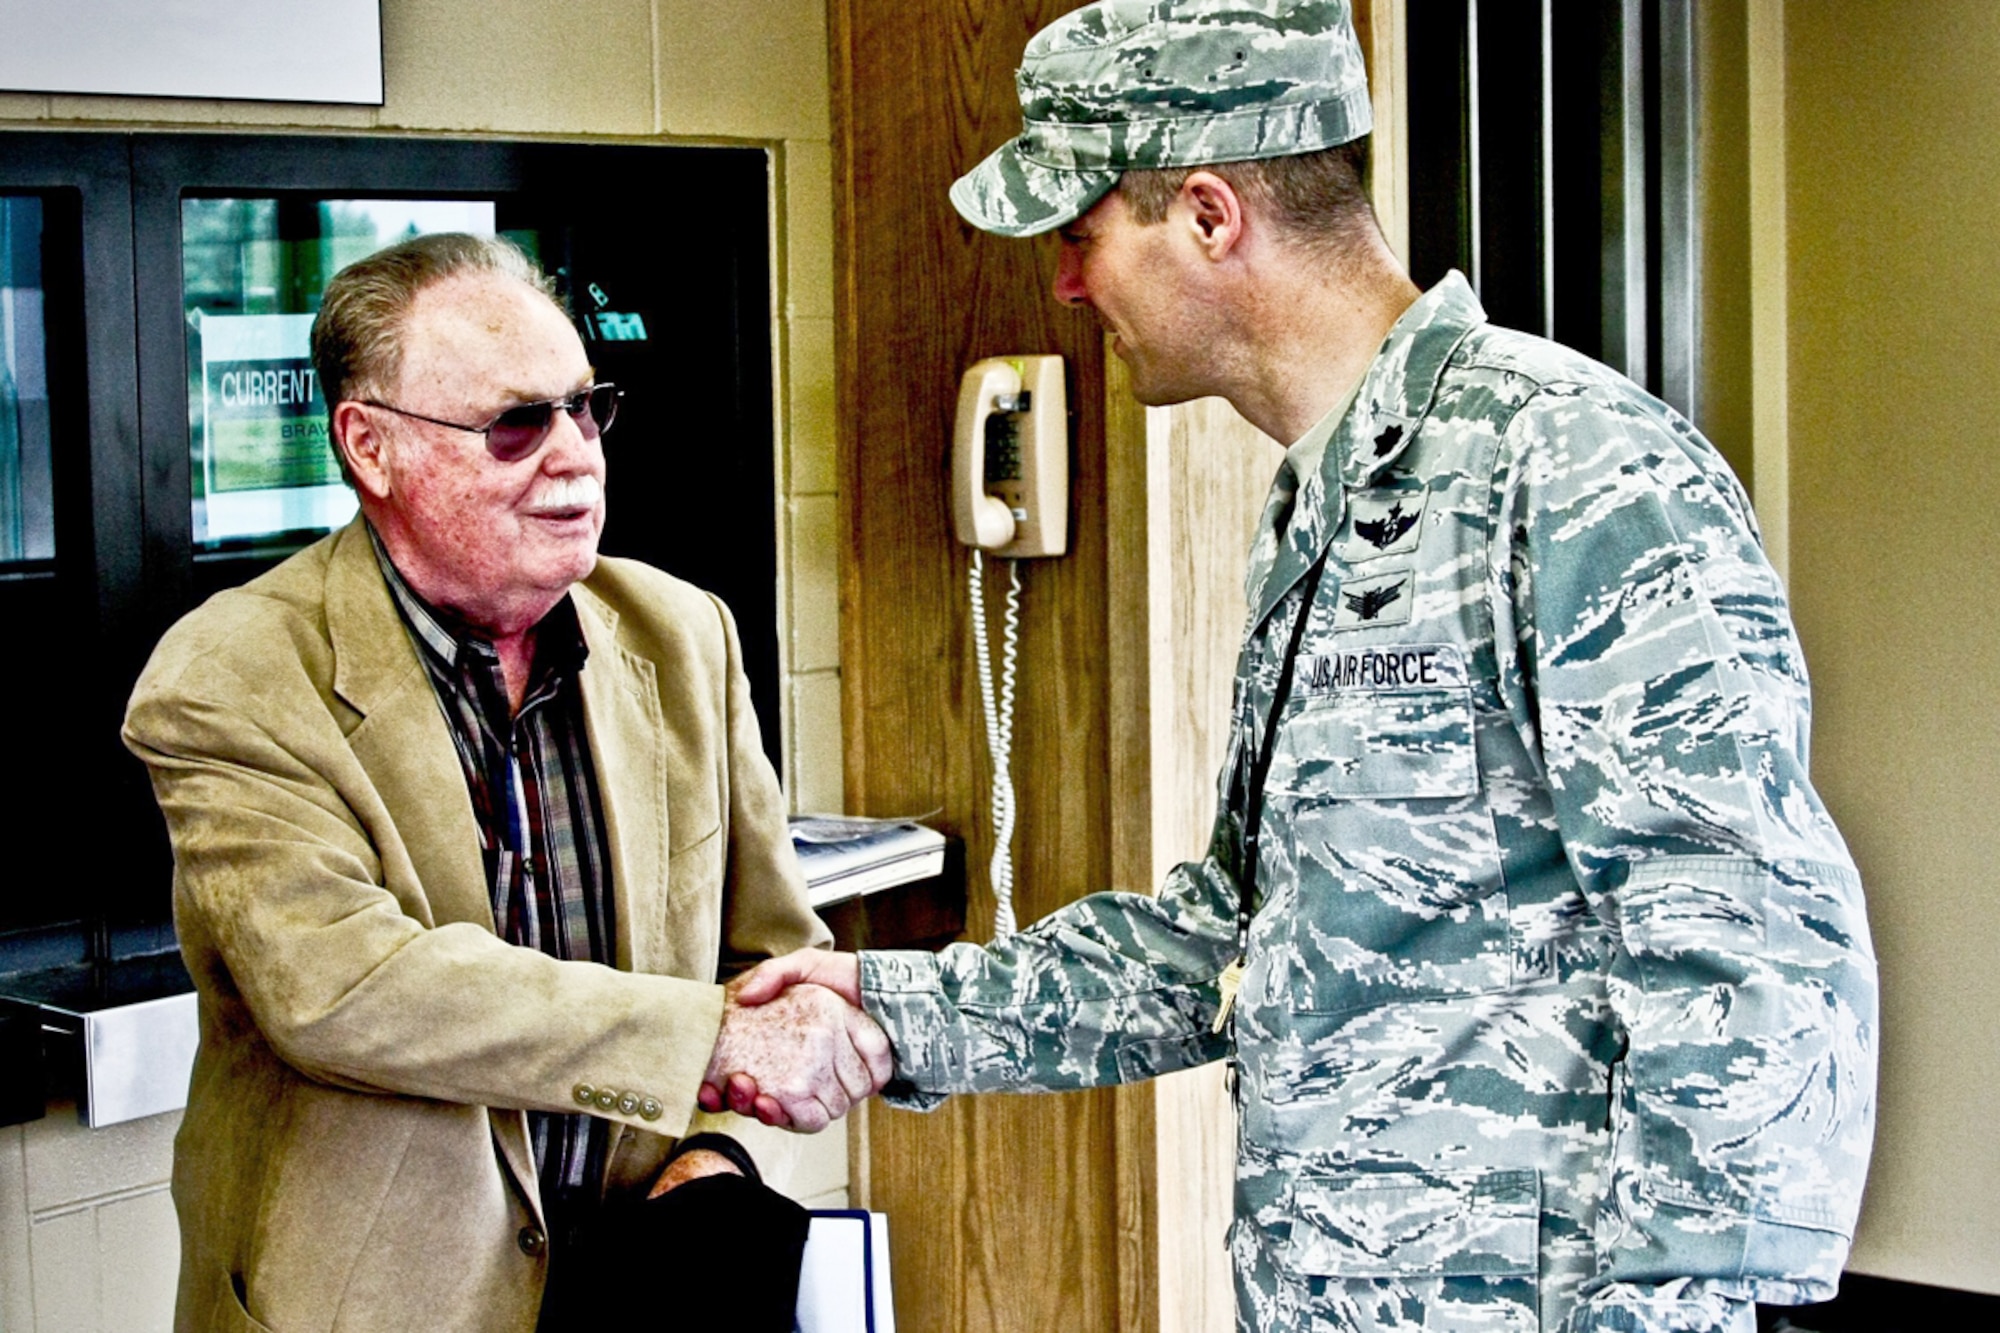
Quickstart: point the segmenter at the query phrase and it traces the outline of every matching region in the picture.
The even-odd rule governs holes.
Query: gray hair
[[[437,233],[413,237],[346,266],[329,282],[311,332],[311,357],[329,413],[339,403],[365,393],[381,393],[394,384],[400,373],[403,327],[416,296],[432,285],[463,274],[490,273],[518,279],[553,300],[553,284],[518,247],[506,239],[458,233]],[[346,462],[335,440],[335,452],[345,476]]]

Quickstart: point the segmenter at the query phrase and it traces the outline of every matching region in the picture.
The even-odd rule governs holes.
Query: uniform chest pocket
[[[1267,796],[1301,799],[1456,797],[1475,794],[1478,786],[1470,689],[1461,687],[1402,691],[1352,691],[1308,699],[1288,717],[1277,740],[1266,785]]]
[[[1468,995],[1506,987],[1511,975],[1507,898],[1492,815],[1480,790],[1470,690],[1456,687],[1429,690],[1347,691],[1308,700],[1287,721],[1277,743],[1265,795],[1273,853],[1290,858],[1289,866],[1265,868],[1273,885],[1287,878],[1295,885],[1281,963],[1293,1011],[1329,1015],[1403,1000]]]

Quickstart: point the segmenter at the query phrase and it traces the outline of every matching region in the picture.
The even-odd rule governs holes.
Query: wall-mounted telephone
[[[958,541],[1011,558],[1059,556],[1066,552],[1068,460],[1066,399],[1062,358],[1054,354],[988,358],[974,365],[962,378],[952,450],[952,510]]]
[[[1014,932],[1012,848],[1015,800],[1010,767],[1020,588],[1019,558],[1057,556],[1066,552],[1068,487],[1067,416],[1063,361],[1055,354],[989,358],[974,365],[962,378],[951,455],[952,512],[956,539],[973,547],[969,576],[976,659],[992,770],[993,847],[988,877],[995,901],[994,936],[1000,939]],[[989,648],[983,578],[985,552],[1007,558],[1009,579],[1003,623],[1001,666],[997,688]]]

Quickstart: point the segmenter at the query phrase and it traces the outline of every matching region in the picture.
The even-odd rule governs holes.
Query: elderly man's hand
[[[729,1108],[772,1125],[814,1133],[884,1086],[893,1071],[889,1041],[872,1019],[835,992],[817,984],[790,984],[774,995],[769,979],[750,993],[756,998],[747,1003],[742,996],[761,969],[726,987],[723,1023],[699,1099],[705,1109],[720,1110],[726,1089]]]
[[[648,1199],[657,1198],[692,1180],[717,1175],[743,1175],[741,1168],[728,1157],[717,1151],[706,1149],[697,1149],[677,1155],[663,1170],[648,1194]]]

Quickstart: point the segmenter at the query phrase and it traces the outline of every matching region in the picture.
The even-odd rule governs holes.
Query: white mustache
[[[571,476],[549,479],[529,503],[529,512],[540,514],[592,509],[601,501],[603,492],[599,478],[592,474],[584,473]]]

